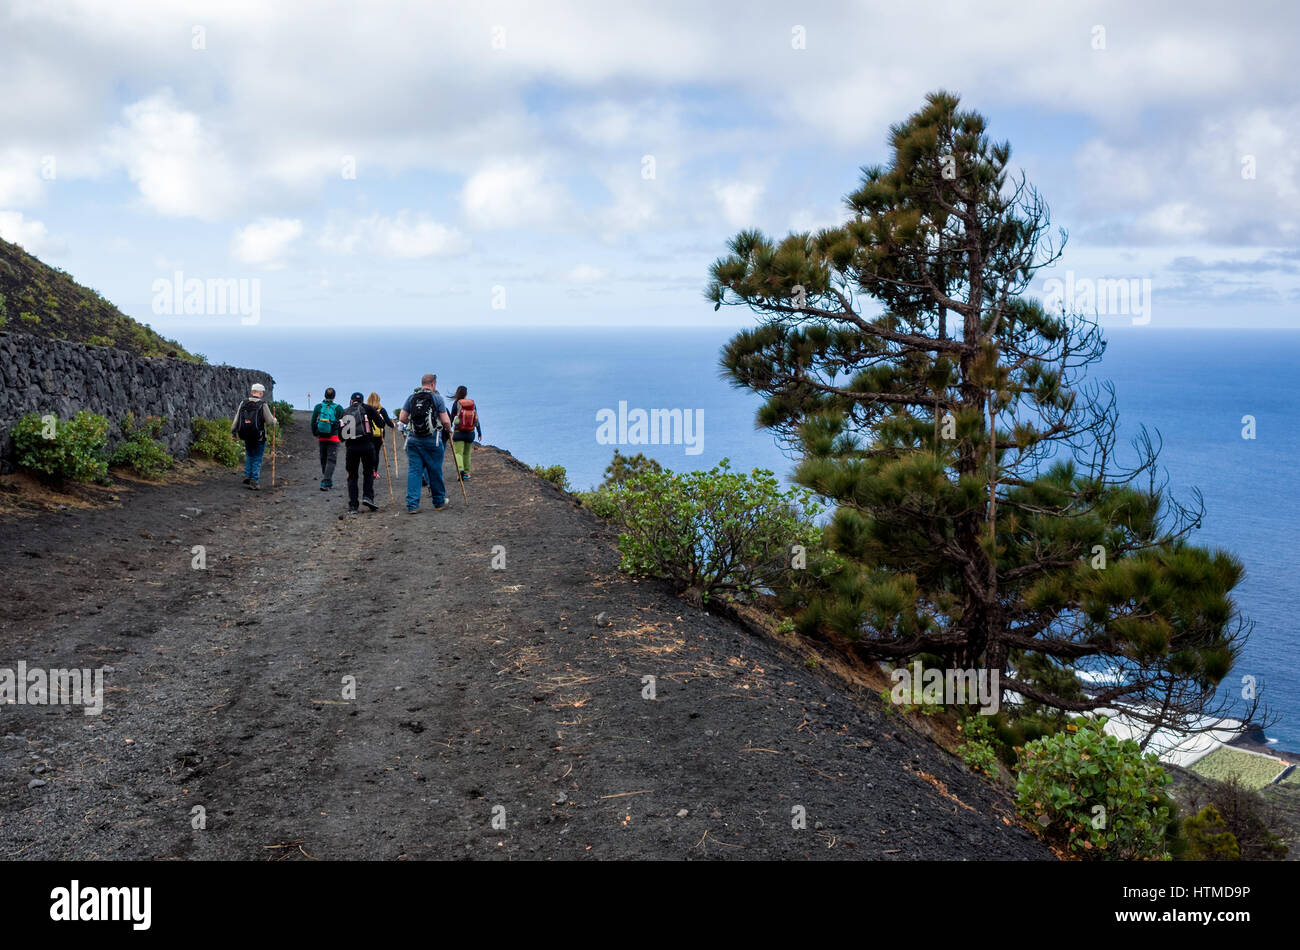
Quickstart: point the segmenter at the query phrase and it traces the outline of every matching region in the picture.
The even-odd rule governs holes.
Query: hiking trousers
[[[374,489],[375,457],[372,444],[366,439],[364,442],[347,443],[345,453],[345,468],[347,475],[347,486],[349,507],[354,510],[358,508],[358,465],[363,471],[363,483],[362,496],[373,501]]]
[[[446,492],[442,472],[445,446],[437,436],[412,436],[406,440],[406,452],[408,459],[406,506],[408,510],[418,509],[422,492],[422,475],[428,482],[434,507],[439,507],[446,502]]]
[[[259,481],[261,467],[266,447],[266,441],[244,442],[246,456],[245,469],[245,476],[255,483]]]
[[[327,440],[319,440],[322,480],[326,482],[332,482],[332,478],[337,462],[337,452],[339,443]]]
[[[453,441],[453,450],[457,465],[460,472],[470,472],[470,467],[471,453],[473,441]]]

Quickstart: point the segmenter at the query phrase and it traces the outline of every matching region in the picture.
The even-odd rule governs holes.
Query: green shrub
[[[12,431],[17,464],[45,481],[57,484],[65,480],[109,483],[106,453],[110,421],[103,416],[82,410],[69,420],[59,420],[52,415],[44,417],[36,413],[30,413],[19,420]]]
[[[582,505],[590,510],[599,517],[607,519],[617,519],[619,515],[618,501],[609,489],[599,488],[594,490],[574,493]]]
[[[238,466],[243,461],[244,453],[242,444],[231,435],[232,419],[206,419],[195,417],[191,420],[193,438],[190,445],[190,456],[207,458],[231,468]]]
[[[533,466],[534,472],[547,481],[566,491],[570,488],[565,468],[559,464],[546,467],[538,466]]]
[[[114,451],[109,461],[110,466],[129,468],[139,476],[150,479],[157,479],[174,466],[174,460],[163,443],[157,440],[164,422],[162,417],[146,417],[142,423],[136,423],[134,414],[130,413],[124,418],[121,426],[123,438]]]
[[[1171,781],[1153,753],[1143,753],[1134,741],[1105,734],[1103,716],[1067,727],[1063,732],[1034,741],[1020,750],[1017,801],[1019,813],[1035,821],[1046,839],[1080,857],[1110,860],[1167,859],[1166,831],[1174,811],[1161,791]]]
[[[1222,817],[1214,805],[1208,805],[1196,815],[1186,819],[1183,826],[1187,841],[1186,860],[1240,860],[1240,851],[1236,838],[1228,829]]]
[[[277,422],[277,427],[283,430],[294,424],[294,408],[290,402],[282,400],[277,400],[271,402],[271,407]]]
[[[610,489],[636,479],[640,475],[647,473],[657,473],[663,470],[659,462],[640,453],[628,457],[615,448],[610,465],[604,470],[604,479],[598,489]]]
[[[809,515],[810,493],[799,489],[783,491],[771,471],[755,470],[748,474],[731,471],[726,459],[709,471],[682,472],[645,470],[611,492],[623,527],[619,539],[623,568],[630,573],[669,579],[693,601],[704,604],[717,597],[753,594],[761,589],[783,587],[797,571],[794,564],[796,546],[806,551],[820,544],[821,532]]]
[[[990,717],[975,715],[966,717],[962,722],[960,728],[963,735],[963,742],[957,747],[958,754],[970,769],[992,776],[997,774],[998,755],[996,749],[996,734],[995,727]]]

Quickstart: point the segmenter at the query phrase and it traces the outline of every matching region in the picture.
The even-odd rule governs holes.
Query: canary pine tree
[[[925,656],[952,667],[998,670],[1002,688],[1039,708],[1075,712],[1116,707],[1149,724],[1194,728],[1201,717],[1223,710],[1215,691],[1238,657],[1246,630],[1231,594],[1243,571],[1233,556],[1189,543],[1201,511],[1169,499],[1155,466],[1159,443],[1142,430],[1123,466],[1117,454],[1114,389],[1086,377],[1106,347],[1096,321],[1082,314],[1049,311],[1026,292],[1036,271],[1058,260],[1066,234],[1052,232],[1048,207],[1033,186],[1009,167],[1010,145],[989,141],[984,118],[941,91],[890,133],[890,164],[863,168],[860,186],[845,199],[850,216],[838,227],[773,240],[754,230],[738,233],[712,268],[708,296],[715,304],[750,307],[759,323],[729,341],[721,361],[733,383],[766,396],[757,420],[796,450],[795,481],[835,504],[827,542],[842,564],[802,592],[803,629],[845,637],[862,656],[896,661]],[[1115,673],[1102,686],[1085,689],[1075,672],[1091,665]]]

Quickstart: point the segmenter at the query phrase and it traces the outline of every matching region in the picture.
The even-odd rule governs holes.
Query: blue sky
[[[701,297],[710,265],[737,229],[756,226],[774,234],[835,224],[861,165],[885,160],[887,127],[918,107],[926,91],[945,87],[985,114],[1071,237],[1055,276],[1081,281],[1149,280],[1149,326],[1295,326],[1300,305],[1300,121],[1293,48],[1300,18],[1292,4],[1241,3],[1227,13],[1202,3],[941,3],[928,5],[752,2],[381,4],[86,2],[8,0],[0,12],[0,233],[104,293],[128,313],[183,341],[188,331],[338,325],[522,326],[743,325],[747,313],[713,309]],[[258,282],[260,307],[255,326],[230,313],[155,314],[155,284],[180,272],[188,279]]]

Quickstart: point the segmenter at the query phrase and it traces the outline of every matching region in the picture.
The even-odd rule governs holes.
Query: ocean
[[[683,420],[700,423],[681,444],[622,446],[624,453],[644,452],[675,471],[708,468],[728,457],[734,469],[764,468],[787,479],[794,464],[753,421],[760,398],[733,388],[719,375],[718,352],[734,331],[724,329],[375,330],[344,334],[331,330],[285,331],[259,325],[221,333],[181,332],[181,343],[214,361],[264,369],[275,377],[275,397],[309,409],[331,385],[344,402],[351,391],[378,392],[389,409],[398,408],[426,372],[436,372],[445,396],[463,383],[479,406],[485,442],[502,447],[527,464],[564,465],[573,488],[588,488],[599,482],[615,447],[598,440],[598,431],[637,421],[636,410],[681,410]],[[1300,399],[1293,381],[1300,358],[1300,332],[1268,330],[1197,330],[1121,327],[1107,330],[1107,354],[1092,374],[1115,385],[1124,441],[1144,425],[1162,438],[1161,460],[1174,497],[1186,499],[1199,487],[1207,509],[1196,543],[1228,549],[1243,561],[1248,572],[1237,593],[1239,605],[1255,626],[1243,656],[1230,678],[1235,692],[1244,676],[1254,676],[1269,707],[1283,718],[1266,732],[1285,749],[1300,750],[1300,644],[1295,617],[1300,598],[1300,507],[1288,501],[1300,459]],[[1242,437],[1253,420],[1253,438]]]

